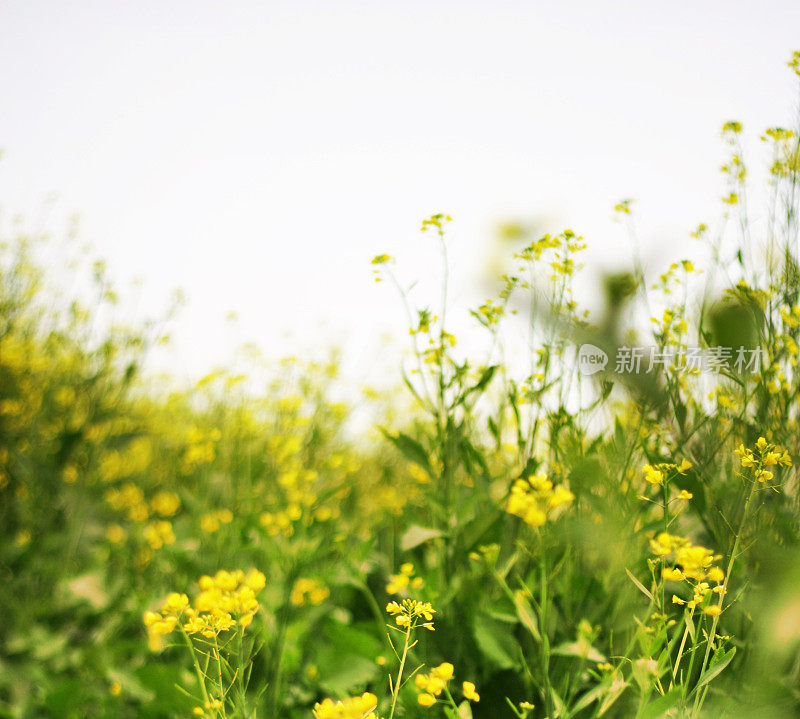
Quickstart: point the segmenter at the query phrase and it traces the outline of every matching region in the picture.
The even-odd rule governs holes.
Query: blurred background
[[[792,77],[783,67],[797,39],[800,5],[792,0],[759,2],[468,2],[146,1],[131,3],[0,0],[0,221],[7,232],[21,214],[25,229],[53,233],[45,260],[56,272],[72,251],[62,239],[71,232],[107,260],[110,273],[123,284],[142,279],[129,306],[140,316],[158,314],[178,287],[188,302],[171,326],[175,345],[152,362],[181,379],[192,379],[229,360],[236,344],[250,340],[269,357],[311,353],[335,343],[342,347],[345,371],[372,385],[394,370],[396,354],[381,349],[384,334],[403,335],[405,324],[401,305],[388,285],[375,285],[369,262],[378,253],[397,255],[403,281],[420,278],[418,303],[435,305],[439,260],[432,238],[419,235],[420,220],[437,211],[451,214],[452,303],[474,305],[494,292],[488,282],[501,270],[497,223],[518,220],[542,234],[570,227],[587,239],[589,277],[631,266],[625,229],[613,221],[613,205],[623,198],[636,197],[637,225],[645,267],[657,274],[671,260],[697,255],[688,235],[725,191],[719,169],[727,150],[717,138],[725,119],[741,120],[757,179],[768,169],[757,140],[764,128],[792,121]],[[472,325],[465,312],[453,325],[468,334]],[[587,281],[584,300],[591,305],[594,291]]]

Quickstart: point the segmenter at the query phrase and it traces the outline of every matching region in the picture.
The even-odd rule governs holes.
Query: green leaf
[[[497,424],[491,416],[487,420],[487,425],[489,430],[491,434],[495,439],[499,441],[500,433]]]
[[[664,695],[659,697],[653,701],[648,703],[638,715],[639,719],[662,719],[669,710],[679,705],[682,699],[683,686],[679,685],[674,687]]]
[[[715,654],[709,667],[703,673],[698,681],[694,691],[698,690],[709,683],[723,671],[732,660],[737,649],[733,647],[720,657],[718,661],[715,661],[716,657],[719,656],[719,649]]]
[[[611,683],[607,680],[583,694],[571,708],[571,712],[575,714],[588,706],[606,694],[611,687]]]
[[[510,669],[516,665],[514,657],[518,648],[518,644],[508,626],[492,618],[487,614],[478,614],[474,621],[473,631],[474,637],[479,649],[488,660],[499,669]]]
[[[653,596],[651,592],[645,588],[643,584],[626,568],[626,572],[631,580],[640,591],[652,601],[653,601]]]
[[[431,468],[428,455],[420,443],[409,436],[401,432],[396,435],[393,435],[383,428],[379,428],[385,437],[393,443],[403,455],[407,459],[419,465],[424,469],[431,473]]]
[[[356,654],[365,658],[372,659],[379,654],[382,643],[374,635],[355,627],[346,625],[332,619],[326,624],[324,632],[333,647],[337,648],[344,653]]]
[[[602,717],[611,707],[617,700],[628,686],[628,683],[621,679],[619,679],[612,682],[604,699],[598,710],[597,716]]]
[[[576,641],[578,642],[571,642],[563,643],[552,649],[553,654],[564,656],[572,656],[585,659],[596,662],[603,662],[607,658],[587,642]]]
[[[332,696],[340,696],[348,694],[351,690],[362,687],[372,681],[376,676],[378,667],[375,661],[352,653],[343,653],[340,647],[326,646],[321,648],[317,656],[318,680],[319,686]]]
[[[541,636],[538,625],[538,621],[533,611],[531,606],[523,592],[517,591],[514,595],[514,604],[517,612],[517,616],[522,624],[530,633],[537,642],[541,642]]]
[[[492,365],[485,368],[477,382],[462,395],[462,400],[467,398],[470,394],[484,390],[491,381],[497,368],[497,365]]]
[[[422,527],[418,525],[412,525],[402,536],[400,542],[401,550],[405,552],[410,550],[432,539],[444,536],[444,532],[435,529]]]
[[[690,613],[687,609],[685,613],[686,619],[686,624],[689,634],[691,640],[694,645],[695,639],[695,632],[696,632],[694,623]]]

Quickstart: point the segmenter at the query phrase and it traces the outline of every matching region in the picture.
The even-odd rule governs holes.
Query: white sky
[[[761,129],[789,122],[795,97],[785,62],[800,42],[800,2],[465,2],[333,2],[77,1],[0,0],[0,209],[36,218],[46,195],[58,195],[50,224],[56,231],[73,211],[82,216],[80,237],[93,245],[121,281],[143,277],[142,312],[164,307],[172,288],[183,287],[191,301],[176,328],[172,367],[178,376],[192,376],[229,357],[231,333],[222,318],[232,309],[240,315],[236,338],[254,341],[273,357],[339,341],[348,356],[378,357],[377,338],[384,332],[404,333],[402,309],[387,285],[374,284],[368,260],[380,251],[399,255],[403,276],[429,275],[436,257],[416,231],[422,217],[441,210],[455,216],[452,247],[456,276],[455,303],[471,302],[487,291],[477,283],[492,252],[492,227],[502,217],[538,218],[546,231],[570,226],[588,239],[594,263],[619,268],[627,263],[627,246],[610,210],[621,197],[637,197],[646,257],[656,271],[667,261],[692,254],[685,236],[700,221],[714,220],[723,186],[718,169],[726,153],[718,135],[723,120],[741,119],[756,151]],[[362,358],[353,361],[373,382],[384,369]]]

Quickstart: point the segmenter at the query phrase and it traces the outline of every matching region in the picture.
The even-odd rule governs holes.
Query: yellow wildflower
[[[464,698],[470,701],[477,702],[480,700],[480,695],[477,693],[476,688],[474,683],[466,681],[462,682],[462,691]]]
[[[645,480],[651,484],[655,485],[659,485],[663,484],[664,478],[662,471],[646,463],[642,468]]]
[[[315,705],[313,710],[315,719],[377,719],[374,711],[377,706],[377,697],[373,694],[367,692],[359,697],[352,697],[336,702],[328,698]]]

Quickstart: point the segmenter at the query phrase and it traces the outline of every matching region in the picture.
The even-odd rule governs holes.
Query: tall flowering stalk
[[[148,611],[144,616],[151,650],[158,651],[163,647],[163,638],[178,629],[190,653],[201,693],[202,702],[192,710],[195,716],[227,719],[229,708],[233,716],[244,717],[250,716],[246,700],[247,679],[253,657],[252,646],[247,651],[245,645],[245,630],[252,622],[260,607],[257,596],[266,584],[266,576],[255,568],[246,573],[241,570],[230,572],[221,569],[214,577],[204,576],[199,579],[200,592],[192,605],[187,595],[175,592],[169,594],[158,612]]]

